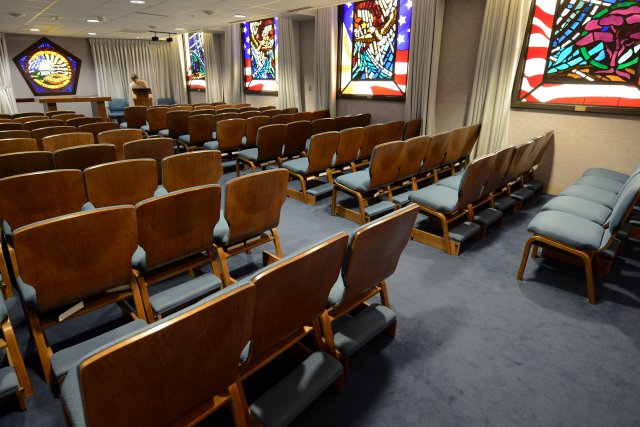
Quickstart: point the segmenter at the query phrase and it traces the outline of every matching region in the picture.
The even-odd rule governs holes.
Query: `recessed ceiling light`
[[[31,28],[30,31],[34,32],[38,32],[41,30],[37,28]]]
[[[130,3],[135,4],[144,4],[147,2],[143,0],[129,0]]]
[[[175,31],[186,31],[186,29],[184,28],[174,28]]]
[[[94,23],[98,23],[101,22],[99,19],[95,18],[89,18],[91,19],[87,19],[86,22]]]
[[[89,32],[88,35],[96,36],[95,35],[97,34],[94,32]]]
[[[238,18],[246,18],[246,15],[240,14],[234,14],[233,17]]]

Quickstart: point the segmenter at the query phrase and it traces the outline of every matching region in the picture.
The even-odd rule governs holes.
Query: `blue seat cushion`
[[[121,124],[119,125],[121,129],[126,129],[127,127],[127,122],[121,122],[123,123],[119,123]]]
[[[105,348],[121,340],[129,337],[140,331],[148,326],[144,320],[138,319],[93,338],[75,345],[56,352],[50,359],[51,367],[56,378],[62,378],[88,355],[99,349]]]
[[[372,190],[369,186],[370,180],[369,170],[367,169],[361,171],[350,173],[339,176],[336,180],[336,182],[350,189],[361,192],[366,192]]]
[[[309,161],[307,157],[301,157],[293,160],[289,160],[283,163],[283,167],[295,173],[303,175],[308,173]]]
[[[141,125],[140,129],[146,132],[149,132],[150,127],[149,124],[146,124],[142,126]]]
[[[214,228],[213,235],[213,239],[215,244],[219,246],[223,246],[229,241],[230,233],[229,225],[224,216],[224,212],[222,209],[220,213],[220,218],[218,222]]]
[[[246,149],[239,151],[238,156],[239,157],[246,159],[253,162],[257,161],[258,157],[258,148],[248,148],[250,149]]]
[[[304,362],[283,378],[255,401],[250,408],[251,413],[266,427],[283,427],[289,424],[323,392],[343,374],[342,364],[325,352],[315,351]]]
[[[494,207],[504,212],[512,207],[517,203],[516,200],[510,197],[500,197],[494,200]]]
[[[585,185],[593,187],[614,193],[618,194],[624,184],[617,181],[602,177],[594,176],[583,176],[574,183],[575,184]]]
[[[190,143],[190,135],[188,134],[184,135],[180,135],[178,138],[178,141],[183,143],[188,144]]]
[[[142,272],[146,272],[146,251],[142,247],[138,245],[137,249],[133,253],[131,261],[132,267],[137,270]]]
[[[17,376],[14,368],[10,366],[7,366],[0,369],[0,399],[13,395],[19,390],[19,384]]]
[[[246,136],[243,136],[241,140],[241,144],[244,146],[248,146],[247,144],[247,140]]]
[[[394,195],[393,198],[393,202],[398,205],[403,206],[407,205],[410,201],[410,197],[412,193],[412,191],[408,191],[403,193]]]
[[[586,170],[583,174],[583,176],[597,176],[617,181],[623,184],[630,176],[619,172],[608,169],[602,168],[591,168]]]
[[[329,307],[339,305],[342,301],[346,289],[343,282],[342,275],[340,275],[329,293],[328,300],[327,304]]]
[[[557,196],[545,204],[542,208],[543,211],[551,210],[563,212],[578,216],[582,218],[587,219],[601,225],[605,224],[611,214],[612,210],[600,204],[572,196]]]
[[[66,412],[68,415],[71,422],[70,424],[77,427],[86,426],[86,420],[84,414],[84,408],[82,402],[82,396],[79,382],[78,369],[70,369],[61,388],[62,403],[66,408]]]
[[[4,298],[1,298],[0,301],[0,323],[4,322],[8,316],[8,310]]]
[[[24,282],[19,275],[16,279],[16,284],[22,300],[24,304],[28,307],[36,309],[38,304],[37,295],[35,289],[30,285]]]
[[[218,148],[218,143],[217,139],[212,141],[207,142],[204,144],[204,148],[210,150],[217,150]]]
[[[577,249],[590,250],[596,250],[600,248],[602,244],[605,231],[603,227],[589,220],[568,213],[557,211],[542,211],[535,216],[528,226],[529,231],[552,239],[566,244]]]
[[[410,200],[421,205],[429,207],[440,212],[451,212],[456,208],[458,200],[458,191],[448,187],[435,184],[411,193],[409,197]]]
[[[458,191],[460,187],[460,185],[464,176],[464,173],[459,173],[459,174],[447,177],[438,181],[437,185],[445,186],[455,190]]]
[[[348,315],[341,317],[332,324],[334,335],[335,346],[343,353],[348,356],[352,355],[359,349],[394,322],[395,322],[397,317],[395,312],[389,308],[385,306],[377,304],[372,304],[353,317]]]
[[[162,137],[169,137],[169,129],[163,129],[158,131],[158,135]]]
[[[220,289],[222,284],[221,280],[212,273],[204,274],[180,284],[150,296],[150,303],[154,312],[163,316],[192,304]]]
[[[113,118],[120,118],[124,117],[124,111],[111,111],[108,115],[108,117]]]
[[[614,205],[617,195],[614,193],[585,185],[575,184],[570,186],[561,192],[560,195],[573,196],[597,203],[612,209]]]

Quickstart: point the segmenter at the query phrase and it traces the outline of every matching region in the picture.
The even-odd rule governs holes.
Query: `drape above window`
[[[240,26],[239,24],[230,25],[225,28],[225,47],[224,56],[226,73],[224,77],[224,101],[229,104],[233,104],[244,103],[245,97],[243,83],[244,76],[243,71],[243,63],[241,41],[242,43]]]
[[[215,34],[203,32],[204,40],[204,58],[206,73],[205,77],[206,87],[206,102],[221,102],[224,98],[224,93],[221,62],[222,62],[222,56],[220,46],[220,36]]]
[[[338,7],[332,6],[316,10],[315,15],[315,59],[314,70],[315,92],[315,110],[321,110],[326,109],[330,110],[331,116],[335,117],[336,113],[337,62],[338,42]]]
[[[297,108],[302,111],[302,106],[300,86],[300,62],[299,39],[299,23],[290,19],[283,18],[279,18],[278,22],[279,30],[279,50],[278,69],[277,74],[279,82],[279,106],[281,109],[290,108]]]

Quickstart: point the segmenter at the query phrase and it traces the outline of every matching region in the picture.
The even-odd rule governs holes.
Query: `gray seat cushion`
[[[339,305],[342,301],[346,289],[343,282],[342,275],[340,275],[329,293],[328,300],[327,304],[329,307]]]
[[[185,144],[189,144],[190,142],[190,135],[188,134],[184,134],[186,135],[180,135],[177,140]]]
[[[624,184],[616,180],[612,180],[607,178],[595,176],[583,176],[574,183],[575,184],[586,185],[614,193],[618,194]]]
[[[139,245],[134,252],[131,261],[132,267],[139,271],[144,272],[146,271],[146,251]]]
[[[61,387],[62,403],[66,408],[66,412],[69,417],[71,422],[70,424],[76,427],[86,426],[86,420],[84,414],[84,410],[82,402],[82,396],[79,382],[78,369],[71,369],[66,377],[64,382]]]
[[[568,213],[557,211],[542,211],[535,216],[528,226],[528,230],[532,232],[566,244],[577,249],[590,250],[596,250],[600,248],[602,244],[605,231],[603,227],[589,220]]]
[[[220,218],[218,222],[214,228],[213,235],[213,239],[215,244],[219,246],[224,246],[229,240],[229,234],[230,232],[229,225],[224,216],[224,212],[222,209],[220,213]]]
[[[396,313],[392,310],[385,306],[377,304],[372,304],[354,317],[347,315],[342,317],[333,323],[334,338],[335,346],[343,353],[348,356],[352,356],[355,352],[390,325],[396,320]]]
[[[597,176],[617,181],[623,184],[630,176],[619,172],[608,169],[602,168],[591,168],[586,170],[583,174],[583,176]]]
[[[403,193],[394,195],[393,198],[393,202],[398,205],[403,206],[407,205],[410,201],[410,196],[412,193],[412,191],[408,191]]]
[[[14,368],[10,366],[7,366],[0,369],[0,399],[13,395],[19,390],[19,384],[17,376]]]
[[[217,140],[213,140],[205,143],[204,146],[205,149],[213,150],[217,150],[218,148],[218,142]]]
[[[238,156],[238,157],[246,159],[253,162],[257,161],[258,157],[258,148],[250,148],[243,150],[239,151]]]
[[[158,134],[159,136],[164,137],[168,137],[169,135],[169,129],[163,129],[158,132]]]
[[[371,218],[377,217],[394,211],[395,207],[394,203],[384,200],[368,206],[364,209],[365,215]]]
[[[150,296],[150,303],[154,313],[158,313],[164,316],[165,315],[185,307],[196,302],[220,289],[222,284],[220,279],[213,274],[209,273],[195,278]]]
[[[576,184],[570,186],[561,192],[560,195],[573,196],[597,203],[612,209],[614,205],[617,195],[611,192],[585,185]]]
[[[522,187],[512,192],[510,197],[518,201],[522,202],[528,199],[534,195],[535,194],[535,190],[526,187]]]
[[[500,197],[494,200],[494,207],[504,212],[505,211],[511,208],[517,203],[516,200],[510,197]]]
[[[336,180],[336,182],[350,189],[361,192],[366,192],[372,189],[369,187],[370,179],[369,171],[370,170],[366,169],[361,171],[350,173],[339,176]]]
[[[443,179],[440,179],[437,184],[451,188],[457,191],[459,190],[461,182],[464,177],[464,173],[459,173],[459,174],[447,177]]]
[[[410,200],[421,205],[429,207],[440,212],[450,212],[455,209],[458,201],[458,191],[448,187],[434,184],[414,192],[409,197]]]
[[[8,316],[8,310],[4,298],[0,298],[0,323],[4,322]]]
[[[578,216],[582,218],[587,219],[601,225],[605,224],[611,214],[612,210],[600,204],[572,196],[557,196],[545,204],[542,208],[543,211],[551,210],[564,212]]]
[[[474,222],[480,225],[484,228],[488,227],[503,218],[503,212],[497,209],[492,208],[488,208],[484,210],[475,214],[474,218]]]
[[[307,157],[301,157],[293,160],[289,160],[283,163],[283,167],[295,173],[303,175],[307,173],[309,164],[309,161]]]
[[[146,124],[142,126],[139,128],[145,132],[149,132],[150,127],[149,124]]]
[[[121,124],[119,125],[121,129],[126,129],[127,127],[127,122],[121,122],[123,123],[119,123]]]
[[[326,353],[317,351],[309,356],[304,362],[283,378],[255,401],[250,408],[252,414],[266,427],[283,427],[289,424],[325,390],[343,374],[342,364]]]

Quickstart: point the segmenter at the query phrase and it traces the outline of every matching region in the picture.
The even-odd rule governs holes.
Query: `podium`
[[[152,106],[151,89],[147,88],[132,88],[132,92],[135,94],[134,105],[139,106],[144,106],[148,107]]]

